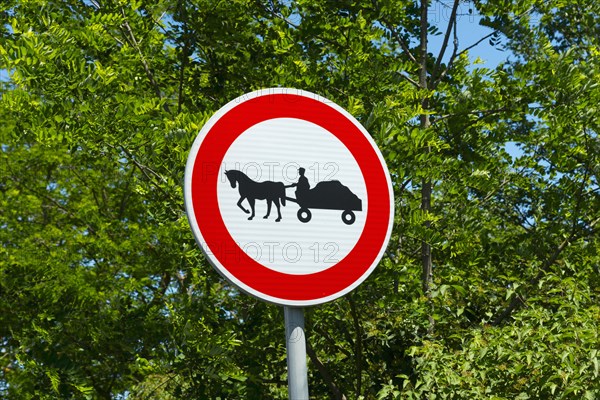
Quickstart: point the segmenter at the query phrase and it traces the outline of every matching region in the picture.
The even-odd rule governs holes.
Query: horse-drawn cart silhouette
[[[299,183],[286,186],[281,182],[266,181],[262,182],[255,182],[240,171],[234,170],[224,171],[232,188],[239,186],[239,192],[240,196],[237,205],[241,210],[250,215],[247,219],[252,220],[255,215],[255,200],[267,200],[267,213],[263,218],[267,219],[270,215],[272,203],[277,208],[277,217],[274,221],[278,222],[282,220],[280,206],[285,206],[287,200],[298,204],[300,208],[297,213],[298,220],[305,223],[311,220],[312,216],[311,209],[342,210],[341,219],[345,224],[350,225],[354,223],[356,219],[355,211],[362,211],[362,201],[347,187],[336,180],[319,182],[314,188],[310,189],[304,174],[305,169],[301,168]],[[285,192],[285,188],[296,187],[296,198],[288,197]],[[250,210],[246,209],[242,203],[245,199],[250,206]]]
[[[296,191],[297,198],[286,197],[286,200],[297,203],[300,207],[297,213],[297,218],[304,223],[311,221],[312,216],[310,209],[315,209],[338,210],[342,211],[341,218],[345,224],[350,225],[354,223],[356,219],[355,211],[362,211],[362,201],[345,186],[336,180],[319,182],[314,188],[301,193]]]

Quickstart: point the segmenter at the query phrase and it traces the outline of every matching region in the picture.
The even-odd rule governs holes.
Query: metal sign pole
[[[304,331],[304,315],[303,308],[284,306],[285,329],[286,339],[288,374],[288,391],[290,400],[309,400],[307,371],[306,354],[306,341]]]

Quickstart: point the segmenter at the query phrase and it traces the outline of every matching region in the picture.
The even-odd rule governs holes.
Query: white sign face
[[[223,175],[217,186],[219,208],[227,229],[245,253],[264,266],[279,272],[289,274],[309,274],[323,271],[348,255],[360,237],[364,227],[365,215],[361,212],[355,212],[356,220],[351,226],[341,220],[342,210],[309,209],[311,213],[310,221],[302,223],[296,216],[301,206],[288,199],[281,208],[282,221],[273,223],[279,216],[273,206],[269,218],[264,219],[268,206],[267,201],[256,201],[255,210],[256,215],[250,225],[242,209],[237,206],[240,195],[238,189],[232,189],[225,174],[225,170],[239,170],[255,182],[268,181],[282,182],[286,187],[298,182],[300,176],[298,170],[304,168],[310,188],[321,182],[336,180],[345,185],[361,199],[365,199],[362,207],[366,206],[366,188],[361,171],[353,156],[337,138],[316,124],[301,119],[279,118],[259,123],[247,130],[234,141],[225,155],[222,165]],[[296,198],[296,187],[288,187],[285,191],[286,197]],[[252,147],[265,147],[261,150],[249,152]]]
[[[393,193],[388,171],[381,155],[368,133],[354,118],[338,106],[316,95],[292,89],[279,88],[250,93],[231,102],[216,113],[201,130],[191,150],[186,168],[185,187],[186,208],[195,237],[209,260],[221,274],[242,290],[264,300],[279,304],[299,306],[317,304],[334,299],[352,290],[368,276],[382,256],[390,236],[393,219]]]

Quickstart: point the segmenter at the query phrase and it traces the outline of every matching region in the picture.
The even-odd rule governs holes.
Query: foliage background
[[[382,150],[393,175],[397,210],[392,240],[382,263],[361,288],[337,301],[306,310],[311,397],[343,399],[499,399],[600,399],[599,355],[600,277],[598,225],[600,218],[598,111],[600,91],[599,3],[589,0],[574,3],[558,0],[444,2],[447,18],[438,24],[429,22],[429,3],[404,0],[358,1],[61,0],[6,0],[0,6],[0,68],[9,74],[0,89],[0,397],[8,399],[72,399],[286,398],[286,372],[282,310],[237,293],[209,267],[194,242],[184,212],[182,196],[183,167],[196,132],[213,113],[232,98],[255,89],[277,86],[294,87],[318,93],[345,107],[367,127]],[[462,11],[477,15],[491,33],[463,44],[456,22]],[[479,40],[505,50],[508,59],[493,69],[476,63]],[[426,41],[441,38],[441,48],[433,54]]]

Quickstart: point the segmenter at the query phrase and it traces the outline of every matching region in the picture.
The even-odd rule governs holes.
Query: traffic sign
[[[394,213],[393,193],[390,176],[383,158],[372,138],[357,120],[338,105],[318,95],[297,89],[271,88],[248,93],[226,104],[203,126],[190,151],[185,171],[185,201],[188,218],[195,237],[206,257],[221,274],[241,290],[269,302],[290,306],[304,306],[324,303],[350,292],[367,278],[382,257],[390,237]]]

